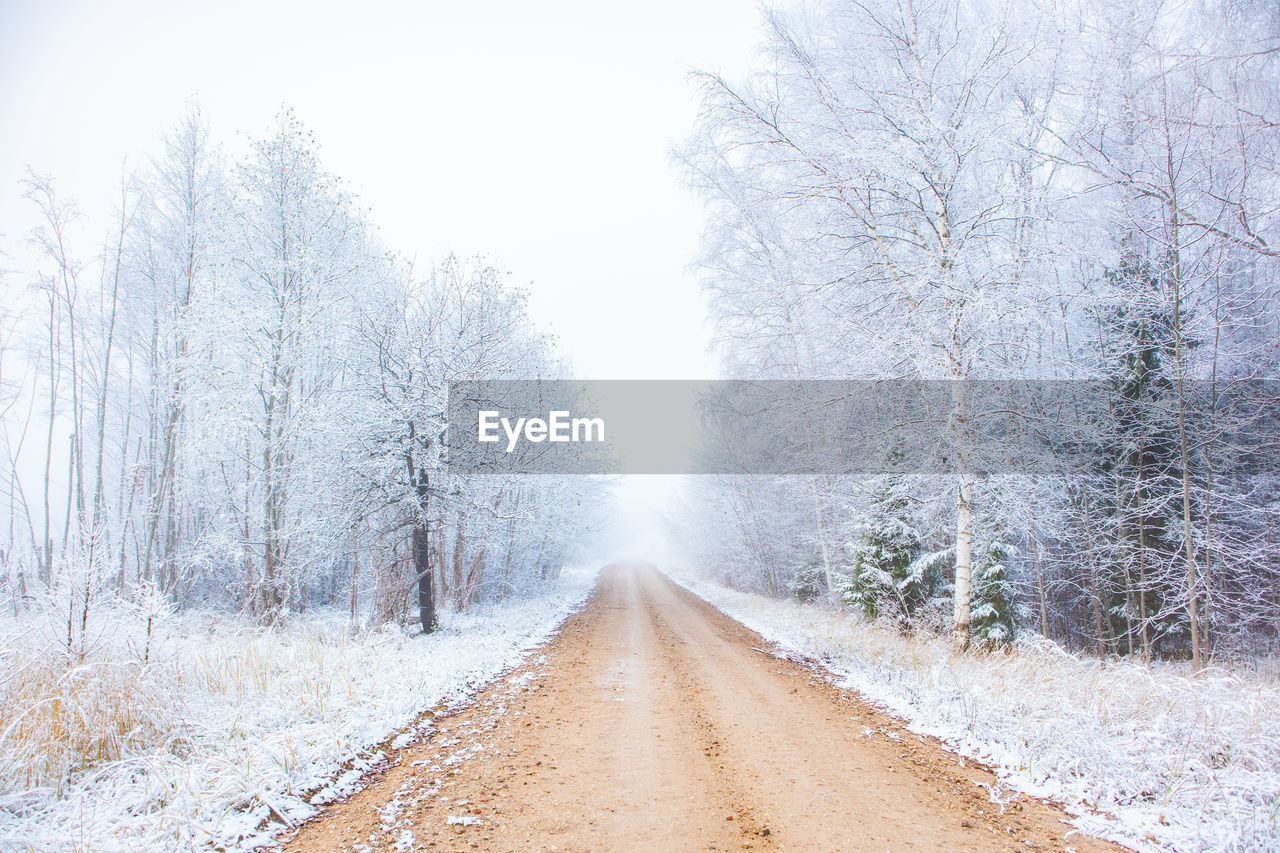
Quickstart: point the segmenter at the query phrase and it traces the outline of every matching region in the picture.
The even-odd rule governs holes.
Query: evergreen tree
[[[908,500],[895,492],[892,486],[886,486],[873,497],[868,513],[859,525],[856,539],[851,545],[851,573],[845,577],[840,589],[841,599],[848,605],[859,608],[870,618],[887,616],[904,625],[928,597],[929,589],[922,566],[916,560],[920,547],[920,536],[910,522]]]
[[[994,535],[976,550],[974,569],[974,606],[971,619],[971,629],[974,640],[981,648],[994,649],[1006,647],[1014,637],[1017,617],[1008,563],[1017,550],[1006,541],[1003,527],[998,527]]]
[[[812,602],[822,597],[827,591],[824,573],[820,560],[815,557],[810,556],[795,566],[788,582],[788,592],[793,599],[803,603]]]
[[[1125,254],[1117,269],[1106,272],[1107,281],[1120,297],[1119,304],[1098,314],[1109,387],[1106,439],[1099,461],[1093,500],[1103,513],[1098,530],[1101,535],[1100,563],[1103,573],[1096,592],[1104,618],[1102,639],[1115,651],[1133,654],[1140,646],[1146,653],[1186,632],[1178,609],[1165,606],[1177,596],[1179,546],[1170,529],[1176,526],[1181,507],[1167,498],[1176,491],[1181,471],[1175,435],[1173,388],[1168,371],[1174,357],[1174,319],[1159,276],[1148,261]]]

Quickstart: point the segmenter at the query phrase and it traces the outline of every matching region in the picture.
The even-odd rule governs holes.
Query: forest
[[[1263,3],[1004,4],[924,2],[828,4],[768,15],[761,69],[740,82],[699,73],[703,105],[695,132],[676,152],[688,180],[707,200],[710,219],[700,265],[727,374],[746,379],[944,380],[955,385],[950,421],[960,429],[982,414],[962,390],[982,379],[1077,383],[1093,436],[1053,471],[973,473],[960,460],[951,476],[740,477],[698,481],[693,506],[702,534],[695,562],[745,588],[808,600],[831,594],[870,617],[999,648],[1028,632],[1098,654],[1207,661],[1272,653],[1280,630],[1276,391],[1280,307],[1276,260],[1278,17]]]
[[[445,257],[423,271],[383,246],[354,198],[319,162],[315,140],[293,112],[285,109],[242,161],[227,163],[195,107],[145,168],[121,182],[117,220],[99,253],[72,243],[78,212],[58,195],[54,180],[31,173],[23,190],[43,220],[30,239],[39,253],[37,278],[6,311],[5,378],[7,527],[3,578],[14,614],[53,595],[67,615],[66,643],[75,648],[97,599],[151,597],[178,607],[200,606],[246,613],[263,623],[316,606],[347,607],[355,620],[368,596],[372,623],[417,621],[430,632],[436,599],[462,611],[474,600],[507,598],[554,577],[584,523],[575,503],[595,487],[587,482],[448,478],[441,464],[449,379],[558,376],[568,369],[552,343],[527,317],[524,295],[485,259]]]
[[[211,87],[129,153],[110,198],[80,198],[91,156],[124,138],[84,120],[62,174],[35,161],[0,192],[0,225],[35,224],[0,241],[0,851],[181,850],[688,849],[931,849],[1280,850],[1280,79],[1280,8],[1271,0],[789,0],[758,10],[669,3],[568,12],[505,1],[479,15],[464,4],[382,4],[365,19],[318,4],[248,23],[147,15],[47,49],[74,76],[121,74],[152,28],[208,29],[166,73]],[[732,430],[694,448],[703,474],[616,477],[614,435],[680,445],[690,410],[664,423],[655,400],[687,400],[691,386],[723,389]],[[32,90],[5,80],[21,141],[72,108],[91,113],[95,81],[51,78]],[[0,9],[0,32],[52,43],[66,21]],[[159,71],[112,90],[122,123],[158,87]],[[510,386],[532,407],[514,413],[450,391]],[[236,66],[224,49],[274,40],[280,65]],[[553,467],[565,426],[588,431],[577,466]],[[749,18],[759,42],[744,66],[724,46]],[[652,259],[678,254],[688,275],[644,283]],[[478,402],[484,465],[462,440]],[[915,397],[931,399],[932,426],[900,415]],[[664,169],[674,195],[644,193]],[[403,238],[428,220],[443,233]]]

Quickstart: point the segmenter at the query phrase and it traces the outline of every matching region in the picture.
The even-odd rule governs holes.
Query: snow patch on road
[[[1142,850],[1229,851],[1280,850],[1280,685],[1275,680],[1210,668],[1192,677],[1185,666],[1079,658],[1038,637],[1027,638],[1008,654],[952,654],[945,638],[904,635],[827,604],[802,604],[734,591],[693,577],[675,576],[679,583],[787,652],[816,660],[844,686],[905,721],[912,732],[938,737],[954,751],[992,765],[1006,784],[1028,794],[1063,801],[1080,830]]]

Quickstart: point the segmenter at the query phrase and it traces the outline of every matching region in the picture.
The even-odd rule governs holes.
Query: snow
[[[483,819],[468,815],[459,816],[449,815],[446,821],[447,825],[451,825],[474,826],[483,824]]]
[[[905,635],[827,604],[799,604],[736,591],[678,574],[675,579],[708,602],[776,644],[781,651],[815,659],[844,686],[905,721],[911,731],[940,738],[951,750],[991,765],[1007,787],[1064,803],[1080,830],[1143,850],[1216,851],[1280,851],[1280,678],[1211,668],[1193,676],[1187,666],[1079,658],[1038,637],[1020,639],[1010,653],[954,655],[943,638]]]
[[[121,757],[61,775],[48,773],[48,732],[22,740],[19,725],[5,723],[17,704],[20,678],[49,657],[54,628],[10,619],[0,624],[0,849],[120,851],[146,849],[189,850],[211,845],[224,850],[247,850],[268,842],[283,822],[293,824],[315,813],[317,806],[357,789],[363,774],[378,764],[385,745],[395,748],[430,728],[428,711],[451,707],[521,660],[585,600],[594,584],[594,571],[571,569],[541,596],[463,614],[443,613],[441,631],[423,638],[393,626],[353,633],[340,613],[307,615],[282,628],[263,629],[216,614],[183,614],[160,623],[143,666],[138,638],[146,630],[123,614],[112,614],[111,642],[102,641],[78,668],[82,682],[60,700],[73,705],[92,695],[120,695],[133,720],[149,713],[145,726],[129,723],[130,731],[151,735],[126,740]],[[96,713],[81,714],[84,727],[112,728],[116,719],[106,704]]]

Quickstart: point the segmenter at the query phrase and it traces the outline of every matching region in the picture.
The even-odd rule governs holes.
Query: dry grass
[[[0,618],[0,850],[45,851],[234,849],[267,841],[281,816],[294,821],[313,812],[317,799],[342,795],[376,759],[379,745],[426,709],[458,698],[517,658],[528,641],[545,635],[588,590],[591,578],[580,573],[565,577],[562,588],[536,599],[516,602],[490,613],[446,614],[442,630],[427,639],[390,627],[352,633],[345,613],[310,613],[306,619],[268,629],[219,613],[190,613],[157,619],[150,635],[145,616],[124,608],[95,610],[83,654],[66,654],[66,615],[32,613],[20,619]]]
[[[70,655],[24,648],[7,650],[0,663],[0,791],[51,788],[60,796],[66,786],[98,766],[164,743],[177,716],[166,706],[165,697],[146,668],[135,662],[99,658],[80,662]]]

